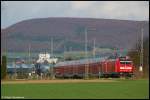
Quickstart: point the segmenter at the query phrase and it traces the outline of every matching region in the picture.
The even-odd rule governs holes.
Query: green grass
[[[149,80],[118,80],[118,82],[112,82],[90,83],[58,83],[32,84],[3,84],[1,90],[1,96],[15,96],[27,98],[48,98],[67,99],[71,98],[71,99],[75,98],[79,99],[80,98],[86,98],[97,99],[95,98],[106,99],[112,98],[117,99],[148,99],[149,97]]]

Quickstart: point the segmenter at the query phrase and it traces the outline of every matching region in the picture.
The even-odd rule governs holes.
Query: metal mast
[[[4,37],[5,41],[4,39],[5,43],[4,46],[5,44],[4,50],[4,54],[6,57],[7,60],[7,41],[8,43],[7,38],[7,33],[4,34]]]
[[[140,57],[140,69],[138,70],[143,71],[143,27],[141,30],[141,44]]]
[[[88,79],[89,78],[88,73],[89,75],[89,63],[87,53],[87,42],[88,44],[87,33],[88,29],[86,27],[85,29],[85,57],[87,60],[85,66],[85,78]],[[93,30],[95,30],[94,28]]]
[[[15,70],[15,80],[17,75],[16,64],[16,60],[14,60],[13,63],[13,65],[15,69],[14,72]]]
[[[71,54],[72,52],[72,47],[69,47],[69,50]]]
[[[95,59],[95,41],[96,39],[94,37],[94,41],[93,52],[93,56]]]
[[[85,56],[87,59],[87,29],[85,29]]]
[[[64,46],[64,62],[65,60],[65,56],[66,48],[64,44]]]
[[[28,48],[29,48],[28,52],[29,60],[29,65],[31,61],[31,56],[30,52],[31,48],[31,44],[29,42]]]
[[[88,78],[88,65],[87,52],[87,28],[85,28],[85,58],[87,59],[87,63],[85,65],[85,78]]]
[[[54,58],[53,53],[53,38],[51,38],[51,52],[52,58]],[[51,73],[51,78],[54,79],[54,71],[53,73],[54,62],[52,62]]]
[[[53,58],[53,38],[51,38],[51,54]]]

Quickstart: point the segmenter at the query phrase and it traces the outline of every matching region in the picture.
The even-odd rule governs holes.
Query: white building
[[[44,63],[42,62],[47,61],[49,63],[54,63],[52,62],[56,63],[58,60],[58,58],[52,58],[51,59],[50,54],[46,53],[44,54],[39,54],[39,59],[36,61],[39,63]]]

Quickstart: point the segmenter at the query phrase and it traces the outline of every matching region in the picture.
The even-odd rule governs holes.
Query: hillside
[[[31,51],[35,52],[39,52],[45,50],[50,50],[50,39],[53,38],[54,40],[54,51],[57,52],[63,52],[64,50],[64,45],[66,49],[67,50],[84,50],[85,38],[85,28],[89,29],[88,30],[87,35],[88,33],[88,50],[91,50],[93,47],[93,43],[94,37],[96,40],[96,47],[111,47],[124,48],[128,49],[133,48],[136,42],[138,37],[140,37],[141,31],[141,26],[144,26],[144,37],[150,36],[149,35],[149,22],[147,21],[135,21],[123,20],[105,19],[83,18],[38,18],[40,19],[35,19],[25,20],[21,22],[15,24],[5,29],[1,29],[1,51],[4,51],[4,47],[5,41],[3,40],[7,39],[7,45],[8,51],[25,52],[27,52],[29,42],[31,45]]]

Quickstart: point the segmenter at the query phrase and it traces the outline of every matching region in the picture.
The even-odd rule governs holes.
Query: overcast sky
[[[92,18],[98,18],[113,19],[132,20],[136,20],[140,21],[147,20],[149,21],[149,2],[147,1],[3,1],[1,4],[1,27],[4,28],[21,21],[34,18],[38,18],[57,17],[73,17]]]

